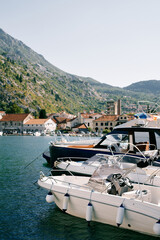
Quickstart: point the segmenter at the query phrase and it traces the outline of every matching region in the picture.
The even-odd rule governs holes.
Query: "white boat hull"
[[[117,226],[116,221],[117,214],[118,208],[122,202],[117,199],[113,202],[113,198],[110,202],[108,198],[103,203],[99,201],[98,197],[96,197],[92,196],[92,201],[91,201],[93,208],[92,217],[92,221],[100,222],[103,223],[115,226]],[[123,228],[136,231],[153,235],[155,235],[154,230],[153,232],[153,227],[156,221],[156,220],[149,217],[146,217],[146,215],[140,214],[136,212],[128,210],[125,210],[125,213],[122,225],[120,226]],[[86,214],[87,206],[89,202],[89,195],[87,200],[86,195],[82,196],[82,195],[75,196],[70,193],[70,197],[69,201],[68,208],[65,213],[71,214],[70,215],[85,219],[86,218]],[[63,204],[64,194],[62,193],[54,193],[55,197],[55,202],[57,206],[61,209],[63,208]],[[135,210],[135,205],[133,200],[130,204],[125,203],[125,207],[129,206],[130,208],[134,208]],[[139,207],[137,202],[137,207],[140,211],[140,204]]]
[[[117,227],[116,219],[119,206],[123,203],[124,207],[124,214],[123,221],[120,227],[127,229],[136,231],[141,232],[146,234],[155,235],[153,228],[154,224],[156,223],[160,216],[160,201],[158,206],[156,198],[150,199],[149,195],[144,198],[143,201],[137,198],[137,200],[130,198],[127,196],[122,197],[117,195],[112,195],[107,193],[103,193],[86,189],[83,187],[86,182],[87,183],[89,178],[85,177],[77,177],[78,180],[83,182],[83,186],[76,188],[73,184],[71,188],[70,185],[56,182],[51,187],[50,180],[44,179],[37,182],[42,187],[52,191],[54,198],[55,203],[59,208],[63,210],[64,195],[67,193],[69,194],[69,198],[66,213],[78,217],[85,219],[88,203],[91,202],[93,208],[92,215],[92,221],[94,221],[112,225]],[[155,195],[159,194],[159,188],[153,186]],[[149,190],[151,186],[143,186],[143,188]],[[59,179],[66,178],[66,176],[60,177],[61,178],[56,177],[57,181]],[[151,199],[154,204],[149,202]],[[147,200],[146,203],[144,200]],[[76,179],[76,177],[72,178]]]

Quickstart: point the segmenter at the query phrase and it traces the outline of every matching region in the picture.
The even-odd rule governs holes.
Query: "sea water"
[[[158,239],[153,237],[116,227],[111,226],[104,224],[93,222],[92,221],[89,227],[86,220],[71,216],[61,211],[54,203],[48,204],[45,200],[47,192],[43,189],[39,188],[36,183],[39,177],[40,171],[43,171],[47,176],[50,172],[50,169],[42,155],[43,152],[47,150],[49,146],[49,142],[53,140],[53,137],[42,136],[38,137],[32,136],[1,136],[0,139],[0,240],[79,240],[122,240],[126,239],[131,240],[145,240]]]

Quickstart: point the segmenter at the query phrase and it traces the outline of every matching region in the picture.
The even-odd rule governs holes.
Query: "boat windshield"
[[[136,168],[136,164],[128,165],[127,169],[123,168],[120,162],[116,160],[118,162],[114,162],[116,163],[109,165],[111,164],[105,163],[107,164],[101,164],[95,171],[90,178],[87,184],[90,187],[97,191],[103,192],[106,188],[106,181],[108,181],[108,176],[115,175],[119,175],[125,177],[127,176],[129,172]]]
[[[106,136],[106,138],[103,142],[102,141],[100,145],[102,146],[106,146],[110,145],[109,146],[115,143],[119,143],[117,144],[121,147],[126,143],[128,143],[129,139],[129,137],[127,133],[112,133],[114,134],[110,134]]]

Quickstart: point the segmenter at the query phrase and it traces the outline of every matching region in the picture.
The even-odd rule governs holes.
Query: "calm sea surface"
[[[90,226],[88,226],[85,220],[67,215],[57,208],[55,204],[49,204],[44,200],[47,193],[44,189],[39,189],[35,183],[39,177],[39,173],[41,170],[47,175],[50,169],[41,155],[49,147],[48,143],[53,140],[53,137],[13,136],[2,136],[0,139],[0,214],[0,240],[26,240],[30,239],[37,240],[101,240],[110,240],[120,240],[124,239],[133,240],[145,240],[158,239],[153,237],[103,224],[92,222]]]

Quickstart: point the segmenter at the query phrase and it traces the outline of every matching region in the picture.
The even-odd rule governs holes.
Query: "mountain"
[[[38,54],[21,42],[15,39],[0,29],[0,69],[1,73],[0,82],[0,92],[1,108],[5,109],[10,103],[16,102],[21,108],[29,108],[30,111],[38,111],[42,108],[45,108],[47,112],[51,112],[63,110],[67,110],[69,112],[75,112],[80,111],[83,109],[99,109],[99,107],[103,101],[102,97],[90,86],[88,82],[82,80],[80,77],[69,74],[57,68],[45,60],[43,56]]]
[[[147,81],[142,81],[135,83],[132,84],[124,88],[124,89],[136,92],[142,92],[147,94],[150,93],[148,94],[153,94],[158,95],[160,91],[160,80],[149,80]]]
[[[76,114],[77,112],[85,110],[87,111],[94,110],[98,112],[106,109],[106,100],[122,98],[122,110],[127,111],[129,104],[137,104],[137,99],[157,101],[154,94],[151,91],[147,93],[142,91],[136,91],[131,89],[114,87],[107,84],[101,83],[91,78],[87,78],[67,73],[51,64],[41,55],[37,53],[20,41],[15,39],[0,29],[0,110],[9,110],[14,103],[24,110],[28,110],[31,112],[39,112],[40,109],[45,109],[47,113],[50,113],[64,110],[70,113]]]

